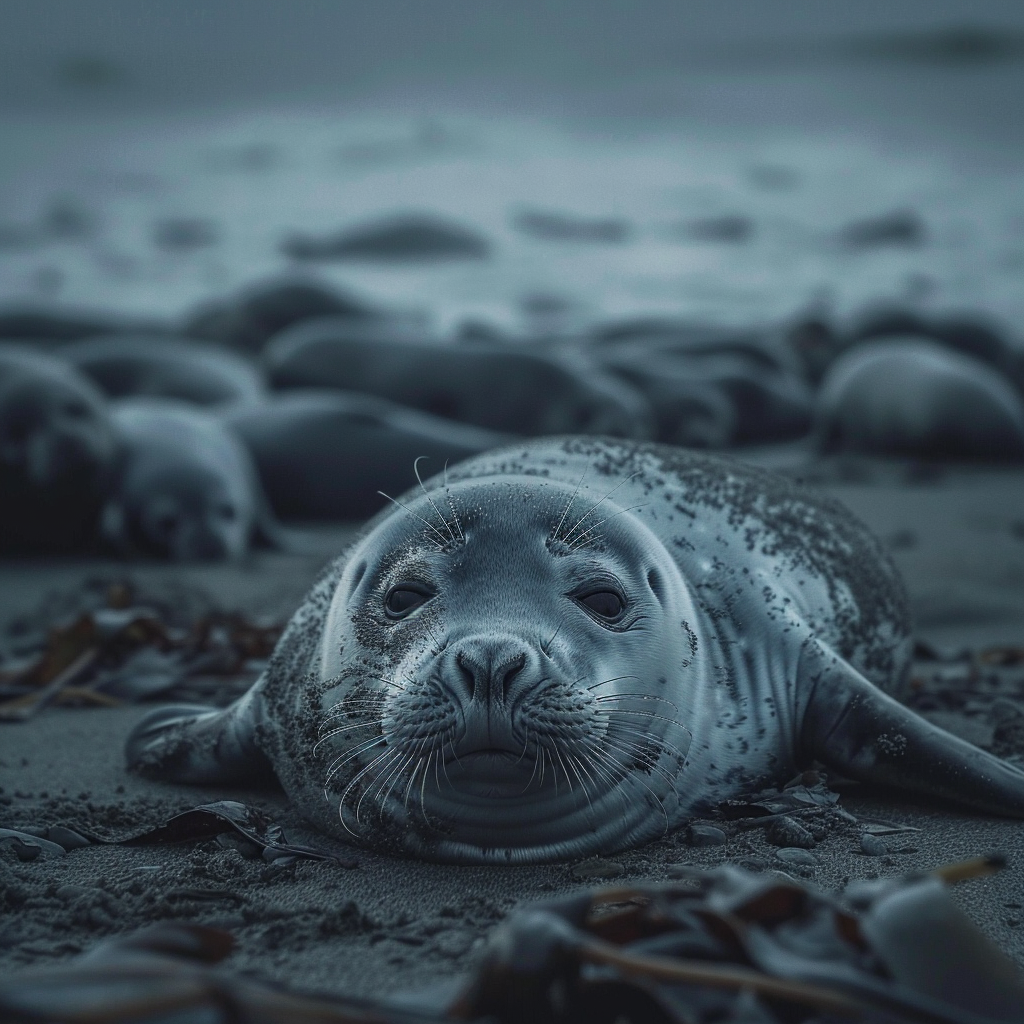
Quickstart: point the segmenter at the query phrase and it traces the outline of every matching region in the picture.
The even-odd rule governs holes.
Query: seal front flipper
[[[810,690],[801,730],[803,751],[846,776],[862,781],[929,795],[1002,816],[1024,817],[1024,772],[931,723],[884,693],[835,653],[813,642],[801,657],[801,680]]]
[[[258,682],[248,693],[225,709],[213,710],[204,705],[171,705],[157,709],[144,717],[134,728],[126,741],[125,753],[128,768],[148,777],[173,782],[196,784],[261,784],[273,778],[270,762],[256,744],[256,727],[258,723]]]

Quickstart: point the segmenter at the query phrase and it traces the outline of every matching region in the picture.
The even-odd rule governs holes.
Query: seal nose
[[[512,681],[527,665],[527,653],[523,646],[509,638],[495,637],[479,637],[466,640],[460,644],[455,654],[455,662],[470,701],[479,701],[485,704],[504,701]]]

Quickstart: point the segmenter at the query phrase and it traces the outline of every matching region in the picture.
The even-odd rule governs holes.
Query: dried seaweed
[[[313,1024],[491,1021],[501,1024],[611,1024],[616,1021],[665,1022],[669,1024],[821,1024],[841,1020],[898,1024],[989,1024],[1024,1021],[1024,974],[951,902],[946,884],[996,871],[1002,861],[990,856],[923,874],[858,883],[839,895],[828,895],[788,878],[754,875],[729,865],[712,871],[693,870],[685,882],[593,891],[528,907],[513,915],[493,934],[485,958],[452,1001],[440,1009],[432,999],[403,999],[401,1007],[352,999],[297,994],[230,974],[220,963],[230,954],[234,940],[226,932],[192,925],[166,924],[107,942],[68,966],[33,972],[0,982],[0,1020],[41,1024],[118,1024],[201,1020],[213,1024]]]
[[[82,706],[107,706],[159,697],[163,699],[200,700],[210,693],[196,693],[190,681],[215,679],[215,703],[224,703],[245,691],[274,648],[282,628],[279,624],[257,623],[237,613],[206,610],[185,625],[176,624],[166,610],[137,602],[131,588],[124,584],[108,586],[103,605],[80,611],[64,623],[49,628],[35,650],[12,666],[0,668],[0,721],[25,721],[51,702]]]

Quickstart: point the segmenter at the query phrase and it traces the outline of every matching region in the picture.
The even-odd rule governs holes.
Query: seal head
[[[321,733],[314,749],[296,758],[296,772],[321,774],[330,811],[350,833],[418,855],[461,860],[534,860],[587,854],[640,841],[663,832],[677,802],[675,788],[691,740],[677,703],[664,693],[690,648],[677,623],[692,612],[686,586],[658,538],[609,499],[601,505],[601,539],[570,486],[533,477],[460,482],[439,503],[427,495],[388,518],[356,548],[327,615],[319,664]]]

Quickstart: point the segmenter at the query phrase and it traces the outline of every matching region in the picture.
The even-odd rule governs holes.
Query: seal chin
[[[435,861],[466,864],[523,864],[563,861],[610,853],[657,839],[667,830],[669,808],[639,787],[633,793],[627,782],[624,786],[587,801],[578,790],[567,795],[563,786],[558,795],[540,799],[536,793],[507,799],[471,797],[456,805],[448,801],[434,831],[411,827],[403,829],[402,844],[405,854]]]

